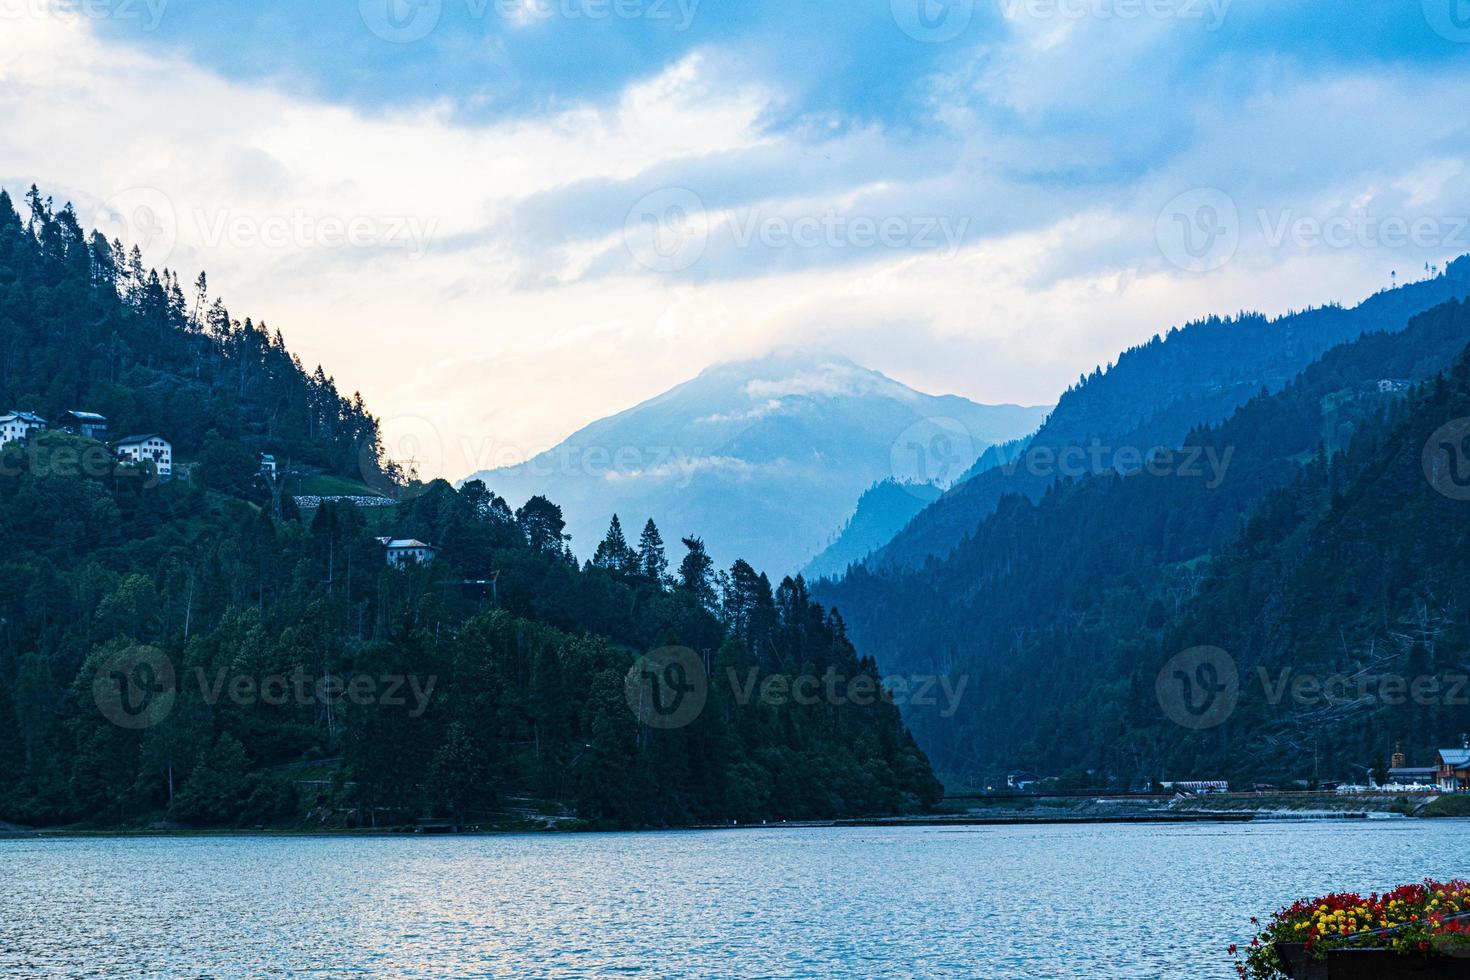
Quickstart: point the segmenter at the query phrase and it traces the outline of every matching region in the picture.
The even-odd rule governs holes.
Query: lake
[[[1195,825],[776,829],[669,833],[400,838],[372,837],[220,837],[0,840],[0,976],[249,976],[278,975],[446,977],[1047,977],[1232,978],[1225,946],[1250,936],[1249,916],[1266,914],[1297,897],[1338,889],[1377,890],[1425,876],[1470,875],[1463,821],[1384,820]]]

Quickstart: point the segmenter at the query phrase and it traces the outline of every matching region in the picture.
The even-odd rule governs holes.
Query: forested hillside
[[[156,481],[83,437],[50,431],[0,451],[0,821],[30,824],[304,825],[402,825],[433,816],[458,824],[492,821],[512,800],[565,811],[587,826],[648,826],[901,812],[934,803],[941,789],[886,698],[801,700],[754,696],[733,677],[811,674],[870,680],[876,667],[854,651],[839,617],[812,602],[799,578],[773,585],[743,561],[718,574],[692,536],[675,564],[650,522],[635,547],[612,533],[595,562],[579,568],[568,548],[561,508],[538,496],[515,511],[481,483],[415,485],[397,506],[364,510],[330,502],[307,514],[261,506],[248,489],[260,448],[352,476],[363,459],[393,477],[361,399],[343,399],[323,372],[305,373],[276,333],[229,317],[203,286],[185,294],[175,273],[142,271],[137,256],[82,231],[70,207],[54,209],[33,191],[27,220],[0,193],[0,405],[45,413],[80,407],[109,415],[114,429],[163,431],[200,464],[191,480]],[[657,674],[651,697],[690,692],[709,674],[704,708],[676,724],[638,712],[644,677]],[[438,554],[428,563],[387,561],[381,537],[431,541]],[[683,651],[678,671],[639,656],[658,647]]]
[[[1066,391],[1015,467],[995,466],[1006,454],[994,453],[980,463],[991,468],[971,475],[920,514],[867,562],[871,566],[918,567],[931,557],[945,557],[991,513],[1006,494],[1023,494],[1035,501],[1058,477],[1129,468],[1118,456],[1178,445],[1195,425],[1219,423],[1262,390],[1276,391],[1329,348],[1373,331],[1401,331],[1413,316],[1451,299],[1470,296],[1470,256],[1465,256],[1426,279],[1375,294],[1352,309],[1329,305],[1271,319],[1251,312],[1228,318],[1213,317],[1190,323],[1124,352],[1115,364],[1085,376]],[[1061,457],[1065,467],[1045,462]]]
[[[853,638],[893,667],[969,674],[974,695],[942,726],[920,717],[916,731],[941,770],[972,780],[1015,766],[1088,781],[1140,785],[1167,778],[1348,778],[1381,761],[1397,739],[1422,754],[1470,725],[1470,708],[1441,697],[1434,706],[1393,705],[1352,695],[1325,702],[1268,701],[1260,670],[1279,680],[1282,668],[1317,677],[1461,673],[1470,589],[1465,573],[1466,503],[1441,494],[1421,470],[1421,453],[1432,432],[1470,411],[1470,361],[1461,355],[1448,379],[1433,380],[1470,342],[1470,304],[1454,301],[1415,318],[1403,333],[1376,333],[1332,350],[1278,393],[1260,393],[1223,424],[1198,428],[1175,450],[1129,476],[1111,474],[1059,482],[1038,501],[1012,495],[946,560],[907,572],[861,570],[818,593],[849,611]],[[1155,680],[1172,655],[1201,645],[1219,647],[1238,665],[1240,707],[1222,725],[1195,731],[1163,716]],[[1420,379],[1424,386],[1406,392],[1399,379]]]
[[[346,398],[319,366],[309,374],[265,323],[234,319],[202,273],[187,286],[175,271],[144,269],[139,251],[82,229],[70,204],[57,210],[33,187],[28,195],[29,218],[22,219],[8,194],[0,189],[0,411],[22,409],[52,419],[67,410],[93,411],[108,417],[113,436],[149,432],[166,433],[179,457],[190,460],[211,456],[221,476],[237,480],[255,472],[254,452],[267,451],[340,475],[359,477],[359,447],[376,448],[377,425],[356,393]]]

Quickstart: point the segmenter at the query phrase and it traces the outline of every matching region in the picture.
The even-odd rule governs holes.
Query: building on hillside
[[[108,433],[108,420],[100,414],[77,410],[69,410],[61,415],[57,423],[59,429],[70,433],[98,441],[106,441]]]
[[[402,567],[408,564],[426,564],[434,560],[436,549],[431,545],[415,539],[378,538],[386,550],[386,563],[393,567]]]
[[[259,473],[274,481],[277,474],[277,464],[274,456],[270,454],[261,454]]]
[[[1381,379],[1377,381],[1377,386],[1380,393],[1394,394],[1401,393],[1408,391],[1411,386],[1409,380],[1399,379]]]
[[[1390,765],[1387,771],[1387,782],[1395,786],[1434,786],[1438,780],[1439,770],[1438,766],[1428,766],[1418,767],[1408,765],[1407,758],[1400,746],[1396,746],[1396,750],[1391,757]]]
[[[1462,733],[1460,748],[1445,748],[1438,750],[1437,785],[1442,792],[1464,792],[1470,789],[1470,737]]]
[[[25,445],[33,433],[46,430],[47,424],[45,419],[31,412],[14,410],[0,416],[0,446],[13,442]]]
[[[159,435],[154,433],[127,436],[115,444],[116,455],[120,461],[138,463],[146,461],[152,462],[159,476],[165,478],[171,478],[173,474],[172,447],[170,442]]]

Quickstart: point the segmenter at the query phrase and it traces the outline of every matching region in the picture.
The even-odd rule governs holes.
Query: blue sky
[[[387,416],[440,442],[447,476],[476,470],[486,450],[527,456],[582,424],[667,389],[715,360],[754,356],[791,343],[837,350],[914,386],[994,402],[1048,403],[1072,379],[1131,344],[1200,314],[1354,299],[1470,249],[1470,160],[1470,0],[892,0],[795,4],[748,0],[262,0],[248,4],[151,0],[105,0],[69,13],[33,0],[10,0],[0,41],[0,184],[14,189],[33,180],[129,238],[149,224],[149,257],[192,273],[203,267],[235,311],[264,318]]]
[[[277,84],[305,96],[347,103],[368,110],[446,98],[470,120],[541,113],[571,104],[614,100],[622,89],[697,51],[714,52],[732,71],[776,79],[790,103],[768,122],[775,128],[798,128],[815,116],[834,116],[843,124],[873,121],[902,130],[926,126],[923,109],[934,75],[965,68],[981,47],[1004,47],[1016,37],[1006,18],[1007,0],[855,0],[849,3],[794,3],[765,0],[534,0],[373,0],[319,3],[285,0],[232,4],[171,1],[161,15],[99,19],[108,36],[181,54],[230,78]],[[1151,81],[1186,86],[1210,64],[1237,58],[1291,59],[1300,73],[1399,63],[1448,64],[1464,58],[1464,46],[1431,31],[1432,16],[1415,0],[1161,0],[1156,7],[1120,0],[1017,0],[1014,8],[1035,20],[1078,21],[1109,16],[1125,31],[1162,22],[1181,25],[1145,64],[1119,59],[1110,80],[1140,91]],[[902,31],[900,8],[930,6],[932,22],[964,24],[954,37],[939,43],[917,40]],[[401,41],[385,40],[364,26],[402,24]],[[1254,77],[1241,77],[1241,90],[1251,89]],[[1460,0],[1445,0],[1447,17]],[[130,0],[108,0],[121,10]]]

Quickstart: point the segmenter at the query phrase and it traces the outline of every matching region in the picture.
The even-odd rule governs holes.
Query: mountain
[[[557,447],[522,464],[474,474],[515,505],[534,495],[544,495],[566,508],[574,549],[588,558],[615,513],[634,531],[649,517],[672,536],[700,533],[719,564],[738,558],[779,573],[794,572],[832,540],[865,489],[884,479],[948,484],[969,468],[987,446],[1034,431],[1048,408],[978,404],[961,397],[926,395],[840,357],[776,355],[758,360],[717,365],[657,397],[579,430]]]
[[[922,510],[942,495],[944,489],[932,483],[903,483],[890,479],[875,484],[862,494],[852,515],[843,526],[835,539],[802,569],[802,574],[809,580],[838,576],[888,542]]]
[[[1212,778],[1279,780],[1311,774],[1301,755],[1316,750],[1324,778],[1345,778],[1388,752],[1391,732],[1422,748],[1470,723],[1465,704],[1412,705],[1353,697],[1299,704],[1270,699],[1259,677],[1353,677],[1412,676],[1457,670],[1470,594],[1464,547],[1466,504],[1453,498],[1467,443],[1431,435],[1470,413],[1470,303],[1454,300],[1415,317],[1403,331],[1372,333],[1330,350],[1279,391],[1259,393],[1222,424],[1199,427],[1137,472],[1088,475],[1055,484],[1038,499],[1009,496],[945,557],[916,568],[858,568],[840,583],[820,583],[814,594],[840,608],[859,648],[883,651],[885,669],[967,678],[971,694],[948,716],[910,709],[908,721],[939,769],[968,783],[1018,767],[1134,785],[1209,772]],[[1216,728],[1170,710],[1171,658],[1202,648],[1221,650],[1238,677],[1240,708]],[[1426,477],[1426,461],[1444,445],[1458,456]]]
[[[1251,313],[1228,318],[1213,317],[1176,328],[1122,354],[1115,365],[1092,372],[1066,391],[1023,455],[1006,466],[994,465],[963,480],[924,511],[869,560],[870,566],[916,567],[932,556],[945,557],[991,513],[1006,494],[1022,494],[1035,501],[1059,478],[1139,466],[1138,459],[1156,447],[1176,447],[1193,426],[1221,421],[1262,390],[1276,391],[1329,348],[1371,331],[1401,331],[1412,317],[1445,301],[1470,295],[1470,255],[1454,261],[1439,276],[1377,293],[1355,307],[1326,306],[1273,318]]]
[[[388,507],[325,501],[310,518],[253,501],[258,449],[309,461],[337,479],[364,469],[392,482],[403,477],[382,459],[374,422],[359,399],[341,399],[323,371],[304,372],[278,335],[231,318],[199,288],[199,302],[187,304],[176,276],[142,269],[140,255],[84,232],[70,207],[55,209],[33,189],[27,221],[0,189],[0,402],[54,417],[59,410],[100,408],[128,427],[155,427],[175,442],[174,479],[118,459],[105,443],[56,429],[5,437],[0,456],[0,824],[144,829],[164,820],[193,827],[411,828],[424,819],[515,829],[721,824],[900,813],[934,805],[943,791],[889,701],[878,695],[877,666],[848,643],[840,618],[815,605],[800,581],[772,581],[741,561],[720,577],[694,548],[673,565],[652,534],[638,569],[582,568],[563,546],[561,509],[542,499],[514,512],[480,483],[416,485]],[[806,673],[846,678],[859,692],[807,700],[765,695],[763,680],[789,681]],[[393,561],[382,540],[418,537],[436,550],[427,563]]]

